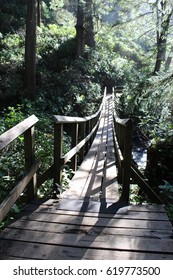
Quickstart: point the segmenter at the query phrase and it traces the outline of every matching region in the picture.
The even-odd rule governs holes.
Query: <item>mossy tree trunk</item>
[[[36,0],[27,0],[27,11],[26,30],[25,51],[25,93],[27,98],[31,99],[35,99],[36,93],[36,3],[37,5]]]

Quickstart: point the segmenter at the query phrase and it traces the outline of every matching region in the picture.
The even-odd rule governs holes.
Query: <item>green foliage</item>
[[[141,204],[145,202],[146,202],[146,197],[141,194],[140,193],[140,189],[138,185],[131,184],[130,187],[130,203],[133,204]]]
[[[164,182],[160,185],[159,186],[160,191],[162,195],[163,196],[166,203],[166,211],[170,220],[173,222],[173,207],[172,203],[173,199],[173,184],[172,184],[169,182],[165,180],[162,181]]]
[[[10,191],[13,187],[16,181],[17,180],[23,175],[22,172],[24,169],[24,161],[23,140],[24,140],[23,136],[20,136],[19,138],[14,141],[12,145],[4,151],[3,152],[0,158],[0,186],[1,184],[0,193],[0,202],[5,197],[6,193]],[[1,133],[2,133],[6,130],[12,127],[24,119],[24,115],[21,110],[21,106],[20,105],[16,107],[18,108],[11,107],[10,106],[6,112],[6,116],[0,118],[1,122]]]
[[[0,8],[1,6],[0,13],[0,32],[5,33],[14,32],[19,29],[19,28],[24,26],[25,22],[26,12],[26,0],[22,0],[22,1],[15,0],[11,1],[12,0],[5,0],[7,1],[0,0]]]
[[[0,106],[1,110],[4,105],[10,106],[8,105],[13,106],[17,104],[20,100],[23,90],[23,73],[24,51],[24,37],[22,31],[20,33],[12,34],[6,34],[2,39],[0,45],[0,99],[1,103]]]
[[[19,202],[18,205],[16,204],[13,205],[10,211],[6,217],[5,220],[4,219],[1,223],[0,221],[0,230],[5,228],[8,224],[14,220],[17,214],[19,214],[21,209],[22,209],[23,206],[23,202],[22,204],[21,202],[19,206]]]
[[[16,124],[23,120],[24,118],[24,114],[21,109],[22,109],[22,105],[17,105],[17,107],[8,107],[8,109],[5,113],[6,117],[5,118],[5,127],[8,129],[12,127]]]
[[[173,198],[173,185],[169,182],[165,180],[163,180],[163,183],[165,184],[159,185],[159,189],[160,188],[162,194],[165,196],[168,201],[166,202],[172,202]]]
[[[137,115],[140,119],[140,127],[146,135],[147,134],[152,141],[155,144],[161,141],[171,141],[173,134],[173,121],[172,117],[173,95],[172,87],[173,83],[173,78],[172,73],[161,73],[157,76],[152,76],[148,77],[148,78],[144,76],[137,81],[132,87],[127,86],[124,92],[124,95],[126,99],[126,108],[125,108],[129,115]]]
[[[20,66],[22,62],[23,64],[24,56],[24,34],[22,30],[20,33],[11,34],[7,34],[1,41],[1,45],[0,46],[1,50],[0,57],[0,63],[3,65],[11,65],[11,64],[16,66],[16,65]]]
[[[153,147],[162,151],[159,167],[170,176],[171,172],[166,163],[168,153],[160,143],[170,144],[173,136],[173,122],[172,118],[173,112],[173,73],[161,73],[157,76],[149,76],[154,63],[153,55],[155,39],[153,32],[154,23],[151,19],[146,23],[139,8],[142,2],[137,0],[133,1],[110,1],[108,6],[101,0],[95,1],[95,21],[97,25],[95,37],[96,41],[96,50],[92,51],[87,47],[84,58],[75,60],[75,22],[74,15],[76,11],[75,1],[54,1],[44,0],[42,4],[42,24],[37,29],[37,99],[33,102],[26,101],[23,90],[24,70],[24,38],[25,32],[23,28],[26,14],[26,1],[20,1],[17,6],[17,1],[1,1],[1,10],[4,16],[0,20],[1,25],[0,34],[0,97],[2,109],[0,120],[0,134],[33,113],[40,119],[35,129],[36,137],[36,157],[41,159],[41,164],[38,175],[39,176],[53,164],[53,123],[51,118],[52,114],[58,114],[78,116],[85,116],[93,113],[97,110],[100,103],[103,88],[106,84],[110,88],[115,85],[124,85],[124,91],[117,104],[119,112],[125,111],[127,116],[133,116],[144,133],[150,137]],[[1,200],[9,192],[16,182],[23,174],[24,158],[20,148],[24,144],[21,136],[12,146],[4,152],[0,160],[2,181],[0,192]],[[48,180],[37,192],[40,197],[50,197],[52,190],[52,180]],[[103,24],[103,15],[107,14],[109,19],[112,7],[116,8],[114,24]],[[139,191],[135,185],[131,192],[131,201],[140,203],[142,199],[139,195]],[[70,168],[66,166],[63,173],[63,186],[67,187],[68,181],[72,174]],[[69,150],[70,134],[67,128],[64,144],[64,153]]]
[[[42,24],[41,27],[37,27],[37,56],[39,60],[45,57],[45,55],[51,54],[52,53],[57,50],[58,50],[62,43],[63,43],[69,39],[74,37],[75,33],[75,29],[72,27],[67,26],[63,27],[58,26],[60,25],[54,24],[48,24],[47,26]]]
[[[135,124],[142,130],[143,134],[147,136],[150,141],[150,147],[148,151],[148,155],[147,166],[145,174],[149,180],[149,184],[154,188],[156,192],[161,192],[164,197],[165,203],[171,203],[172,199],[173,169],[172,161],[173,159],[172,147],[173,131],[173,120],[172,116],[173,100],[172,90],[173,80],[173,76],[171,72],[161,73],[156,76],[144,76],[140,75],[132,84],[126,85],[123,95],[125,111],[126,111],[128,116],[132,116],[135,120]],[[163,186],[161,182],[167,182]]]

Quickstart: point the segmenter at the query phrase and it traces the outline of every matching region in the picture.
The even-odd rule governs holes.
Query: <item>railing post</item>
[[[61,161],[62,157],[62,153],[63,137],[63,124],[61,123],[54,123],[54,184],[53,191],[55,196],[61,190],[58,190],[58,187],[61,187],[62,173],[62,165]]]
[[[91,131],[94,127],[94,119],[95,118],[91,119]],[[94,135],[95,137],[94,133],[91,138],[90,144],[91,146],[94,139]]]
[[[86,127],[86,123],[84,122],[85,123],[81,123],[80,130],[80,137],[81,139],[85,139],[85,133]],[[83,146],[80,150],[79,154],[80,160],[80,164],[83,160],[85,155],[85,145],[83,145]]]
[[[31,167],[35,160],[35,145],[34,130],[34,126],[24,132],[24,143],[25,161],[25,170],[28,171]],[[35,173],[27,186],[26,195],[27,193],[27,200],[28,202],[34,199],[36,194],[37,188],[37,180],[36,175]]]
[[[90,135],[89,134],[91,130],[90,125],[91,127],[90,121],[89,119],[86,123],[86,135]],[[91,140],[87,141],[86,145],[85,143],[86,150],[86,154],[87,154],[90,147],[90,141]]]
[[[73,125],[72,123],[72,146],[71,148],[75,147],[78,143],[78,123],[74,123]],[[72,170],[76,171],[77,169],[77,154],[75,154],[71,160],[71,166]]]
[[[131,171],[132,150],[132,144],[133,126],[133,121],[130,119],[129,118],[125,124],[124,131],[124,141],[123,156],[124,160],[123,160],[122,179],[122,190],[121,199],[127,201],[125,202],[129,203],[130,183]]]
[[[123,151],[124,147],[124,128],[121,124],[117,123],[116,124],[116,130],[118,143],[121,151]],[[118,171],[117,179],[120,184],[122,184],[122,182],[123,170],[122,165],[120,165]]]

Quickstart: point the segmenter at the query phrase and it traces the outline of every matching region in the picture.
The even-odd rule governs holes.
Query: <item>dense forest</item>
[[[105,0],[24,0],[4,1],[0,0],[0,130],[1,134],[31,114],[35,114],[40,120],[36,128],[36,152],[42,163],[39,172],[43,172],[51,163],[53,155],[53,130],[52,118],[53,114],[77,116],[85,116],[95,112],[100,103],[105,85],[110,89],[115,86],[123,86],[123,93],[120,99],[115,104],[120,117],[132,117],[136,127],[150,144],[148,151],[148,163],[145,173],[153,187],[163,195],[165,203],[169,204],[169,214],[173,213],[173,206],[171,206],[173,198],[173,62],[173,5],[172,0]],[[16,179],[20,177],[23,164],[19,148],[23,143],[21,136],[10,149],[2,152],[0,160],[0,201],[9,192]],[[37,191],[40,197],[50,196],[51,181],[45,184]],[[70,175],[70,170],[65,170],[63,176],[65,186]],[[67,130],[64,150],[68,149],[68,132]],[[18,212],[20,207],[14,204],[13,211]]]

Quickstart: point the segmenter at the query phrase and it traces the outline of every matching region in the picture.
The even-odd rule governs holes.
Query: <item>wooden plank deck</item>
[[[120,259],[173,259],[173,251],[172,227],[168,219],[163,206],[127,206],[120,208],[113,214],[98,212],[97,211],[101,203],[95,202],[90,203],[89,211],[85,212],[79,210],[81,203],[80,199],[72,202],[78,206],[76,211],[70,209],[72,205],[68,208],[70,210],[62,209],[62,204],[57,201],[50,200],[40,205],[38,204],[31,204],[26,207],[21,214],[20,218],[6,228],[1,235],[1,255],[3,259],[63,259]],[[109,203],[107,207],[115,207],[117,205]]]
[[[0,245],[0,254],[2,259],[21,259],[70,260],[93,259],[98,260],[102,259],[106,260],[151,259],[173,259],[173,250],[172,227],[165,212],[164,206],[160,205],[134,205],[128,206],[119,201],[118,186],[116,179],[117,174],[116,172],[112,133],[112,109],[109,95],[108,95],[104,112],[101,119],[99,129],[89,152],[72,181],[68,190],[64,192],[61,198],[56,200],[51,199],[45,202],[35,202],[26,206],[15,221],[8,226],[1,234]]]
[[[108,95],[106,99],[105,106],[103,110],[102,115],[99,126],[96,136],[88,153],[78,170],[74,176],[70,184],[70,188],[63,193],[62,197],[64,198],[89,200],[99,201],[99,199],[109,201],[116,201],[119,199],[118,186],[116,178],[117,176],[117,171],[115,163],[116,161],[114,149],[113,134],[112,125],[113,127],[112,106],[112,96]]]

